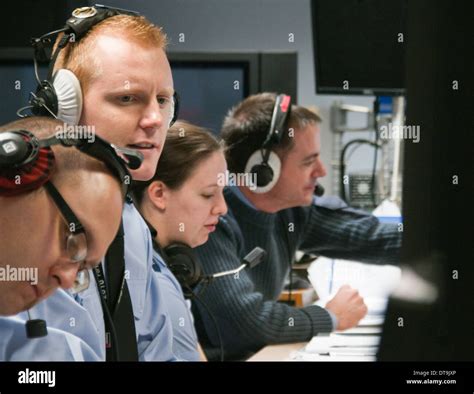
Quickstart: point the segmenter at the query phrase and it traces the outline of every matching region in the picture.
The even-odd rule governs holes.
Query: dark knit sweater
[[[332,331],[331,317],[326,310],[317,306],[295,308],[276,301],[282,291],[295,251],[300,250],[330,257],[377,263],[397,263],[402,237],[395,224],[381,224],[374,216],[348,207],[340,200],[334,197],[316,198],[312,206],[287,209],[274,214],[269,214],[252,208],[229,187],[224,192],[229,211],[220,221],[215,232],[211,234],[207,243],[195,250],[206,274],[233,269],[239,266],[242,258],[256,246],[262,247],[268,254],[266,260],[253,269],[241,271],[238,276],[229,276],[220,278],[211,283],[201,296],[216,318],[223,340],[226,359],[243,359],[267,345],[272,344],[307,341],[318,333]],[[199,338],[209,359],[218,359],[219,342],[215,327],[205,308],[197,301],[193,306]]]

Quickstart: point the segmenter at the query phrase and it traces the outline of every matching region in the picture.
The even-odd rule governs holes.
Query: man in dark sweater
[[[216,319],[222,338],[226,360],[245,359],[263,347],[272,344],[309,341],[315,334],[354,327],[366,313],[367,308],[356,290],[343,286],[324,308],[316,306],[296,308],[277,302],[297,250],[331,257],[377,263],[397,263],[402,239],[396,224],[382,224],[374,216],[351,208],[338,198],[332,197],[315,198],[313,194],[318,178],[325,176],[326,171],[320,159],[319,116],[303,107],[292,105],[279,141],[271,145],[265,144],[271,137],[271,124],[275,123],[275,113],[284,109],[286,97],[266,93],[251,96],[232,109],[224,121],[222,135],[227,148],[226,156],[230,173],[235,175],[233,179],[246,179],[238,174],[248,173],[253,164],[251,157],[257,157],[257,165],[268,150],[271,154],[268,160],[274,171],[273,180],[262,188],[250,180],[246,186],[238,185],[224,189],[229,213],[222,218],[208,242],[195,250],[207,274],[237,268],[242,258],[257,245],[268,252],[267,259],[253,269],[241,271],[239,275],[220,278],[211,284],[201,296]],[[197,331],[209,360],[217,359],[220,345],[219,336],[208,311],[199,301],[194,304]]]

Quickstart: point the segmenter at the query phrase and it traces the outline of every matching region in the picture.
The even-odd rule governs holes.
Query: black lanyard
[[[125,278],[124,232],[123,227],[123,223],[121,223],[119,230],[107,252],[105,257],[106,275],[101,263],[94,269],[94,273],[102,305],[104,316],[104,321],[106,332],[106,361],[138,361],[138,355],[135,326],[135,322],[129,290]]]
[[[107,302],[107,289],[104,272],[103,273],[103,268],[102,263],[100,264],[94,268],[94,274],[101,299],[106,302]]]
[[[125,283],[125,270],[123,273],[118,292],[118,296],[113,305],[109,301],[106,279],[105,273],[104,272],[102,263],[94,268],[94,274],[101,299],[106,303],[113,317],[121,300],[124,291]]]

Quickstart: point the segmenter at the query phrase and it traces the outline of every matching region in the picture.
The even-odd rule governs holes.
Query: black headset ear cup
[[[55,157],[51,147],[46,147],[40,148],[39,143],[35,136],[29,132],[24,130],[19,131],[0,133],[0,196],[13,196],[39,188],[51,178],[55,164]]]
[[[249,158],[246,164],[245,173],[251,174],[251,180],[252,184],[250,190],[255,193],[265,193],[271,190],[275,185],[280,177],[281,169],[281,162],[277,154],[273,151],[269,151],[268,159],[264,161],[262,150],[256,150]]]
[[[170,127],[175,123],[178,118],[179,114],[180,98],[178,93],[176,91],[173,96],[173,112],[172,117],[169,123],[169,127]]]
[[[267,135],[260,148],[253,152],[248,159],[244,169],[245,173],[253,175],[251,189],[255,193],[265,193],[271,190],[275,185],[280,177],[281,169],[281,162],[279,157],[272,149],[272,147],[279,144],[287,127],[288,117],[291,110],[291,97],[287,95],[281,94],[276,97],[269,129]]]
[[[33,114],[37,116],[46,116],[50,117],[58,114],[58,102],[56,93],[54,88],[50,81],[44,80],[38,87],[36,91],[36,97],[31,100],[32,110]],[[52,113],[52,114],[47,110],[49,109]]]
[[[176,277],[184,290],[195,287],[199,283],[202,278],[202,269],[192,248],[183,244],[176,243],[168,246],[163,250],[168,267]]]
[[[27,161],[30,156],[34,157],[37,153],[39,147],[29,142],[32,140],[32,135],[26,132],[25,133],[17,132],[5,132],[0,134],[0,169],[9,168],[14,168],[23,164]]]
[[[33,114],[39,116],[45,116],[58,118],[64,122],[73,125],[78,125],[82,111],[83,101],[82,92],[79,80],[69,69],[60,69],[55,72],[52,81],[47,80],[43,81],[37,89],[35,97],[30,100]]]
[[[274,172],[270,166],[266,163],[262,163],[256,165],[252,167],[251,172],[253,174],[255,174],[257,182],[257,187],[264,187],[268,185],[272,180],[274,176]]]

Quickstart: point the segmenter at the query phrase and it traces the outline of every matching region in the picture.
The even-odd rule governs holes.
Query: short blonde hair
[[[123,38],[124,40],[131,41],[145,48],[155,48],[165,50],[168,42],[166,34],[162,30],[162,28],[155,25],[142,16],[118,15],[108,18],[94,26],[77,42],[69,42],[66,47],[61,50],[55,64],[55,69],[61,68],[65,68],[73,72],[78,78],[81,84],[82,90],[86,91],[90,83],[101,75],[103,71],[100,63],[91,54],[93,48],[99,35],[108,33]],[[61,38],[63,34],[60,34],[56,40],[55,49]]]

